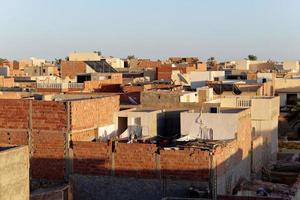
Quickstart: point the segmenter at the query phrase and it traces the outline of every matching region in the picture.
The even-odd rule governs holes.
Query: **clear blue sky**
[[[44,57],[50,59],[67,56],[70,51],[86,51],[101,50],[104,55],[110,55],[122,57],[133,54],[138,57],[159,58],[165,58],[169,56],[189,55],[198,56],[203,59],[213,56],[220,60],[228,59],[243,58],[252,53],[263,59],[300,59],[300,0],[294,0],[6,0],[1,2],[0,31],[0,57],[12,59],[26,58],[31,56]]]

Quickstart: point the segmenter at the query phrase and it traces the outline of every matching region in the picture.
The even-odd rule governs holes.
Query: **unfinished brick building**
[[[202,188],[204,192],[211,193],[215,198],[217,194],[230,194],[242,177],[249,178],[251,169],[251,135],[250,112],[249,110],[240,111],[239,118],[239,122],[235,139],[220,141],[209,141],[185,142],[179,143],[174,147],[161,148],[153,144],[136,143],[132,144],[128,144],[115,141],[106,143],[99,142],[77,141],[73,143],[73,174],[70,179],[74,189],[74,195],[79,199],[88,199],[99,198],[116,199],[121,196],[124,199],[159,199],[165,196],[175,196],[182,197],[187,195],[186,193],[189,187]]]
[[[90,99],[90,97],[76,99],[76,96],[67,98],[60,101],[50,101],[28,100],[20,99],[12,100],[0,99],[0,143],[18,145],[28,145],[30,150],[30,162],[31,178],[37,179],[58,180],[65,180],[71,171],[70,166],[70,161],[73,153],[69,150],[70,146],[70,141],[74,141],[79,140],[88,141],[96,139],[98,127],[113,123],[113,114],[119,110],[119,96],[115,96],[107,96]]]

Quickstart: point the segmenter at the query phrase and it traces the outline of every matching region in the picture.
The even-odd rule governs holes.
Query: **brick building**
[[[84,73],[109,73],[116,72],[116,70],[103,59],[104,60],[96,61],[62,61],[61,66],[61,75],[62,79],[68,78],[73,79],[75,78],[77,74]]]
[[[70,151],[68,150],[71,144],[70,141],[74,141],[79,140],[88,141],[96,139],[98,128],[113,123],[114,113],[119,110],[119,96],[110,96],[94,98],[89,97],[81,98],[74,96],[57,101],[23,100],[8,100],[0,99],[0,143],[15,145],[28,145],[30,150],[31,178],[37,179],[60,180],[67,178],[70,171],[69,161],[72,156]]]
[[[187,195],[188,188],[192,186],[198,188],[202,188],[204,193],[211,193],[214,197],[217,194],[230,194],[241,178],[250,178],[250,172],[251,134],[250,115],[249,109],[241,112],[235,139],[220,141],[206,141],[180,142],[174,147],[170,147],[160,148],[153,144],[141,144],[137,143],[129,144],[118,142],[110,142],[106,143],[96,142],[87,142],[77,141],[73,143],[73,150],[74,156],[73,165],[74,173],[71,179],[75,196],[82,199],[89,198],[102,198],[115,199],[119,196],[129,199],[133,198],[142,199],[159,199],[165,196],[175,196],[182,197]],[[96,188],[102,188],[98,191]],[[105,184],[109,183],[109,187]]]

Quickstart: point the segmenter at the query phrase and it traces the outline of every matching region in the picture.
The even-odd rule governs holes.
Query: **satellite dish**
[[[181,73],[179,73],[177,74],[180,80],[181,81],[187,84],[188,84],[188,82],[185,78]]]

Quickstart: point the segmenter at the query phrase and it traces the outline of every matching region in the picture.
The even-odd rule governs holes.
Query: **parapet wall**
[[[209,151],[205,151],[193,148],[186,148],[178,150],[170,150],[158,149],[156,145],[150,144],[103,143],[88,142],[76,141],[78,142],[73,142],[73,150],[74,156],[73,160],[74,172],[76,174],[89,175],[107,175],[131,177],[142,178],[169,178],[186,180],[195,179],[199,181],[208,181],[210,168],[209,163]]]

